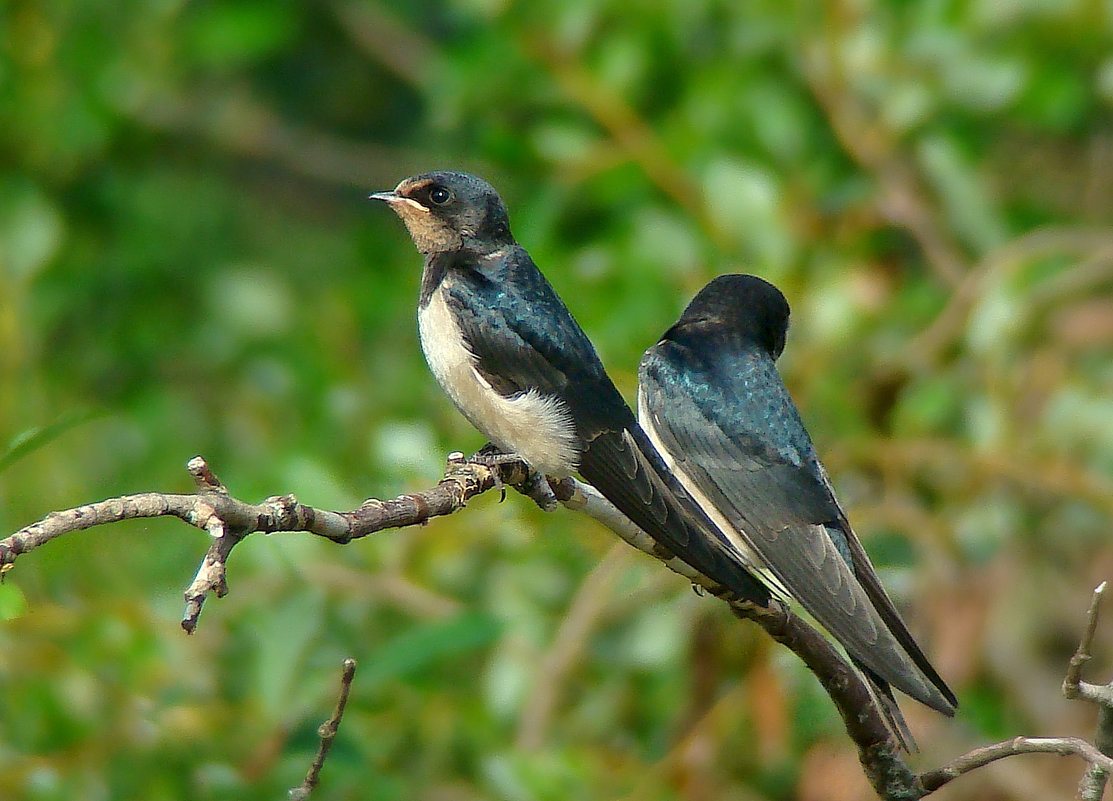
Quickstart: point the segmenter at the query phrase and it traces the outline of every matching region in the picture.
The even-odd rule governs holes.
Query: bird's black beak
[[[396,213],[401,214],[406,210],[411,210],[424,213],[428,213],[430,209],[411,198],[401,194],[396,190],[372,193],[368,199],[379,200],[387,203]]]

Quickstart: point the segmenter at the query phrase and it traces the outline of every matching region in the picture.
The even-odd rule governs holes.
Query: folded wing
[[[802,455],[788,446],[791,436],[772,441],[759,427],[793,426],[796,412],[778,377],[760,382],[763,392],[776,387],[775,397],[763,399],[761,414],[737,413],[748,391],[740,377],[732,385],[730,376],[716,376],[715,386],[723,395],[715,401],[695,394],[709,382],[692,382],[692,376],[676,366],[673,343],[665,341],[649,351],[643,361],[640,379],[642,425],[689,488],[731,530],[727,532],[740,550],[757,556],[776,582],[838,640],[855,660],[910,696],[946,714],[954,713],[955,699],[920,651],[886,594],[852,531],[827,484],[803,462]]]

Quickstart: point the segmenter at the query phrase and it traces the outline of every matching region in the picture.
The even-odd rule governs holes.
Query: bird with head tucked
[[[639,421],[670,469],[729,539],[742,560],[783,598],[799,602],[848,652],[884,698],[896,733],[911,741],[887,685],[891,685],[944,714],[953,715],[958,701],[919,648],[883,586],[850,524],[775,364],[785,345],[790,305],[774,285],[752,275],[725,275],[715,278],[698,293],[660,342],[646,352],[639,371]]]

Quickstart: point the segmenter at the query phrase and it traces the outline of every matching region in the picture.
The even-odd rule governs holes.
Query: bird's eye
[[[453,196],[451,191],[443,187],[434,187],[429,194],[429,199],[433,204],[442,206],[447,204],[451,200]]]

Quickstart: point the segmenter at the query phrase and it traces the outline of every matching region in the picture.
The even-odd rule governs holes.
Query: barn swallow
[[[958,701],[916,643],[882,585],[833,490],[832,485],[774,362],[784,349],[790,309],[782,293],[770,283],[751,275],[722,275],[702,288],[660,342],[646,352],[639,370],[639,421],[669,468],[728,538],[744,564],[784,599],[795,600],[839,642],[889,703],[882,702],[898,737],[911,742],[888,685],[945,714],[953,716]]]
[[[604,369],[590,341],[523,247],[513,239],[506,207],[494,189],[484,180],[460,172],[431,172],[404,179],[394,190],[372,194],[370,198],[386,202],[401,218],[424,261],[418,308],[419,341],[433,375],[464,417],[503,452],[518,456],[538,473],[560,478],[577,472],[619,510],[654,539],[660,550],[685,562],[738,597],[764,605],[770,600],[767,588],[750,573],[729,542],[670,473]]]

